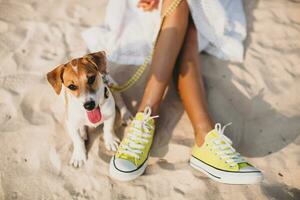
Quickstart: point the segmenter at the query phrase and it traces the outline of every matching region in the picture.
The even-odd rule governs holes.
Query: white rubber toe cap
[[[133,163],[127,160],[122,159],[118,158],[115,158],[113,162],[114,165],[116,169],[118,169],[120,171],[126,172],[130,172],[136,170],[137,168]]]
[[[134,179],[143,174],[147,165],[148,158],[145,160],[143,164],[138,167],[129,161],[123,159],[117,158],[114,157],[116,156],[113,156],[110,162],[109,172],[111,177],[118,180],[123,181],[129,181]]]

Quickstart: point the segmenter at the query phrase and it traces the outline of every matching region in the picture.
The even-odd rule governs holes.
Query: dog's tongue
[[[96,123],[100,121],[102,117],[101,112],[99,106],[98,107],[91,111],[87,111],[88,119],[89,119],[91,123]]]

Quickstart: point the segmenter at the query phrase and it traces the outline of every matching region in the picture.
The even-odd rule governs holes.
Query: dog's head
[[[53,70],[47,74],[47,78],[49,82],[52,86],[57,94],[60,94],[62,87],[66,87],[65,91],[71,95],[76,102],[82,106],[86,111],[92,115],[98,114],[93,112],[94,109],[95,111],[104,100],[107,88],[105,88],[102,77],[101,75],[106,73],[106,56],[104,51],[99,51],[101,52],[92,53],[80,58],[74,59],[67,63],[58,66]],[[93,119],[89,121],[97,121],[97,119]]]

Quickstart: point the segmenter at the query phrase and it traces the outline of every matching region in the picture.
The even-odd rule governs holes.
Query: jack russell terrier
[[[80,167],[85,163],[87,158],[84,140],[87,140],[87,127],[96,127],[103,123],[104,125],[103,130],[104,134],[103,136],[106,149],[116,151],[118,144],[120,141],[116,136],[114,130],[114,124],[116,112],[115,103],[119,108],[122,120],[128,123],[130,121],[131,115],[124,103],[120,94],[114,94],[114,97],[106,84],[108,78],[109,82],[116,83],[106,73],[106,56],[104,51],[89,54],[81,58],[74,59],[67,63],[60,65],[47,74],[47,79],[58,95],[63,91],[64,92],[65,108],[66,120],[65,122],[66,128],[73,142],[73,153],[70,162],[74,167]]]

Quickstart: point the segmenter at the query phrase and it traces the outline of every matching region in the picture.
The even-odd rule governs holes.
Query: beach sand
[[[0,0],[0,180],[0,199],[17,199],[24,200],[47,199],[188,199],[274,199],[282,200],[300,199],[300,32],[300,0],[253,0],[244,2],[247,16],[248,36],[245,43],[246,51],[244,64],[239,64],[226,62],[207,55],[202,55],[204,75],[210,111],[215,121],[223,123],[234,122],[225,133],[232,139],[236,148],[253,164],[263,171],[265,179],[261,184],[238,186],[217,183],[191,168],[188,163],[191,147],[193,143],[193,130],[175,89],[171,86],[162,106],[156,137],[152,148],[150,164],[144,175],[129,183],[114,181],[108,175],[109,161],[112,153],[105,150],[102,138],[102,129],[90,130],[88,146],[88,161],[82,168],[76,169],[68,164],[72,150],[72,143],[63,127],[63,107],[61,99],[57,97],[45,78],[45,74],[56,66],[72,58],[84,55],[88,51],[80,35],[81,30],[103,23],[106,1],[54,0],[43,1],[31,0]],[[133,113],[144,89],[145,77],[138,85],[125,93],[124,98]],[[134,66],[119,66],[110,62],[110,71],[117,81],[124,82],[134,70]],[[117,123],[115,128],[121,137],[123,129]]]

